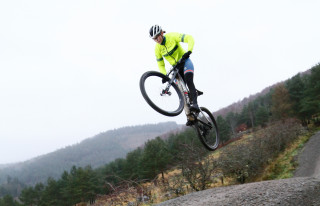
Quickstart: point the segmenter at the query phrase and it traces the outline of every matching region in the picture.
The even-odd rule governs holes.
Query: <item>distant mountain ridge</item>
[[[89,165],[94,168],[104,165],[118,158],[125,157],[128,152],[142,145],[148,140],[178,130],[182,127],[174,122],[164,122],[166,123],[151,124],[125,127],[101,133],[93,137],[86,139],[79,143],[32,159],[24,162],[4,165],[0,165],[0,184],[4,183],[7,179],[7,176],[18,178],[22,183],[34,185],[38,182],[45,182],[48,177],[59,178],[65,170],[69,171],[72,166],[83,167]]]
[[[257,93],[244,98],[241,100],[237,102],[235,102],[229,105],[214,112],[213,111],[213,115],[216,117],[219,116],[226,117],[226,115],[230,112],[238,113],[241,112],[242,108],[250,102],[261,96],[266,95],[272,89],[276,87],[280,84],[285,82],[289,79],[286,80],[279,82],[267,87],[260,92]],[[303,76],[312,74],[311,73],[311,69],[309,69],[303,72],[299,72],[297,75]],[[291,78],[293,77],[288,78],[290,79]]]

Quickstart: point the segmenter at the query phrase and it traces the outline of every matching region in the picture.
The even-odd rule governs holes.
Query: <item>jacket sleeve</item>
[[[155,49],[155,53],[158,66],[161,73],[165,75],[167,74],[165,67],[165,65],[163,57],[160,52],[160,50],[156,47]]]
[[[194,44],[194,40],[192,36],[187,34],[175,33],[171,33],[173,38],[174,38],[176,42],[183,42],[188,44],[188,51],[193,51]]]
[[[194,45],[194,40],[192,36],[191,35],[183,34],[181,40],[181,42],[184,42],[188,44],[188,51],[191,51],[192,52]]]

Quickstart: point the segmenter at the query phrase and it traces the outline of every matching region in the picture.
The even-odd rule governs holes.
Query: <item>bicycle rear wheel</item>
[[[219,133],[218,129],[217,124],[212,114],[207,108],[203,107],[200,107],[201,111],[198,115],[194,125],[195,129],[196,128],[198,136],[203,145],[209,150],[213,151],[217,149],[219,145]]]
[[[170,79],[169,77],[159,72],[153,71],[148,71],[143,74],[140,79],[140,89],[143,96],[147,103],[154,109],[160,113],[167,116],[176,116],[180,114],[183,110],[184,106],[184,100],[181,92],[178,87],[174,82],[170,86],[168,82]],[[167,83],[162,84],[162,79],[166,79]],[[170,88],[165,91],[165,93],[163,92],[166,88]]]

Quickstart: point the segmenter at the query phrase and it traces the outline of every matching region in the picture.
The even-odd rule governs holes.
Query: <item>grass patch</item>
[[[282,179],[289,178],[293,177],[294,172],[296,169],[298,165],[298,161],[297,156],[300,152],[304,146],[307,141],[315,134],[315,132],[319,130],[319,128],[315,128],[317,129],[313,129],[309,132],[302,136],[301,136],[295,141],[282,153],[270,164],[266,167],[263,173],[257,180],[269,180]]]

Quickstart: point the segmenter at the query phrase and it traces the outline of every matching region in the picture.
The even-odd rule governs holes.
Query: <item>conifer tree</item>
[[[320,64],[318,64],[311,69],[311,73],[307,83],[305,95],[305,97],[302,102],[302,107],[300,111],[307,119],[310,119],[312,115],[319,115],[320,113]]]
[[[269,114],[266,107],[261,106],[257,111],[256,116],[256,124],[262,126],[262,127],[266,126],[266,122],[267,123],[269,118]]]
[[[293,114],[302,120],[305,120],[306,117],[300,111],[302,110],[303,106],[303,99],[305,95],[305,90],[306,88],[305,81],[303,81],[303,79],[300,74],[298,74],[286,81],[286,87],[288,90],[290,98],[292,104]]]
[[[125,172],[124,176],[125,178],[133,180],[141,178],[140,170],[141,170],[140,164],[142,156],[142,150],[141,148],[137,148],[137,149],[133,151],[128,153],[126,157],[126,162],[124,170]]]
[[[11,195],[5,195],[2,199],[2,201],[0,198],[0,206],[18,206],[19,204],[15,201]]]
[[[38,205],[39,203],[40,202],[36,200],[41,198],[40,194],[41,193],[37,194],[33,187],[30,187],[23,189],[19,198],[24,204],[25,205]]]
[[[156,138],[156,139],[146,142],[142,158],[142,160],[141,164],[143,168],[143,173],[145,178],[152,179],[161,172],[163,176],[163,172],[166,170],[166,166],[170,160],[170,154],[169,154],[166,146],[164,141],[159,137]]]
[[[223,143],[229,140],[230,139],[231,129],[229,125],[225,119],[221,116],[218,116],[217,119],[217,125],[219,129],[220,137],[220,141]]]

